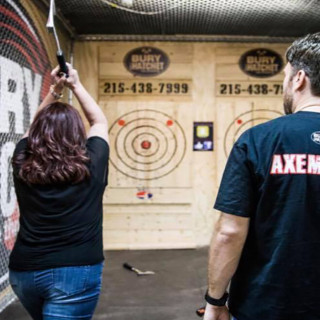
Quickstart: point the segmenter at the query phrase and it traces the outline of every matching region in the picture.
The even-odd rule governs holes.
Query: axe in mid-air
[[[56,30],[54,22],[54,17],[56,13],[55,3],[54,0],[50,0],[50,5],[49,14],[46,26],[49,32],[53,34],[56,42],[57,48],[57,54],[56,54],[59,66],[60,66],[60,74],[64,74],[68,77],[68,67],[67,67],[63,51],[61,49],[59,39]]]

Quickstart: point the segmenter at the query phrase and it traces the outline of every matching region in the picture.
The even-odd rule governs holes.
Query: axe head
[[[56,13],[55,3],[54,0],[50,0],[50,5],[49,14],[46,26],[49,32],[54,32],[55,27],[54,22],[54,17]]]
[[[153,275],[156,273],[152,271],[142,271],[137,269],[138,273],[137,271],[137,275],[140,276]]]

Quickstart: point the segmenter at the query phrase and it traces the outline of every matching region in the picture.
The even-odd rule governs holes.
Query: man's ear
[[[293,90],[296,91],[302,91],[305,87],[307,83],[307,78],[306,74],[304,70],[299,70],[295,76],[293,78],[293,82],[292,80],[293,86]]]

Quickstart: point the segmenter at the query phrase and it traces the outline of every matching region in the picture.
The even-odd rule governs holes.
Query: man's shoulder
[[[256,145],[254,144],[261,145],[262,141],[266,139],[275,138],[281,133],[289,126],[291,125],[292,121],[290,121],[293,115],[288,115],[284,116],[281,116],[277,118],[270,120],[258,125],[256,125],[246,130],[240,137],[237,142],[238,145]]]
[[[288,124],[292,118],[293,115],[284,115],[279,117],[265,122],[255,126],[254,126],[248,130],[250,130],[254,133],[258,134],[259,133],[263,133],[269,130],[278,130],[282,128],[282,126]]]

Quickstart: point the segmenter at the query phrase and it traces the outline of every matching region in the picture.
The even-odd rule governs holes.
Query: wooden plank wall
[[[282,111],[282,94],[257,95],[243,94],[239,96],[222,93],[223,86],[229,87],[240,83],[244,87],[253,84],[278,85],[282,83],[283,73],[264,79],[249,77],[239,67],[238,63],[241,55],[250,49],[269,48],[284,56],[288,44],[276,44],[254,43],[250,44],[208,43],[120,42],[78,42],[75,46],[75,65],[79,70],[82,81],[101,106],[109,119],[111,143],[110,183],[104,198],[104,245],[106,249],[191,248],[208,244],[216,214],[212,208],[228,153],[235,139],[247,128],[281,115]],[[169,118],[179,123],[184,131],[186,139],[185,143],[186,151],[182,161],[170,174],[158,179],[142,180],[149,175],[138,173],[139,180],[132,178],[130,172],[119,164],[122,150],[114,150],[122,145],[116,144],[118,134],[117,123],[127,112],[137,118],[145,118],[156,117],[156,111],[165,113]],[[129,84],[142,78],[136,77],[126,70],[122,60],[130,50],[143,46],[150,46],[160,49],[168,54],[171,62],[167,71],[151,79],[152,83],[165,82],[188,82],[191,89],[190,95],[181,96],[134,95],[122,95],[107,96],[103,95],[103,81],[123,81]],[[214,121],[214,152],[193,152],[193,121]],[[137,196],[137,192],[145,190],[154,196],[150,199],[141,200]],[[175,127],[174,131],[177,136],[180,131]],[[183,144],[180,140],[178,148]],[[119,168],[125,172],[120,173]]]

